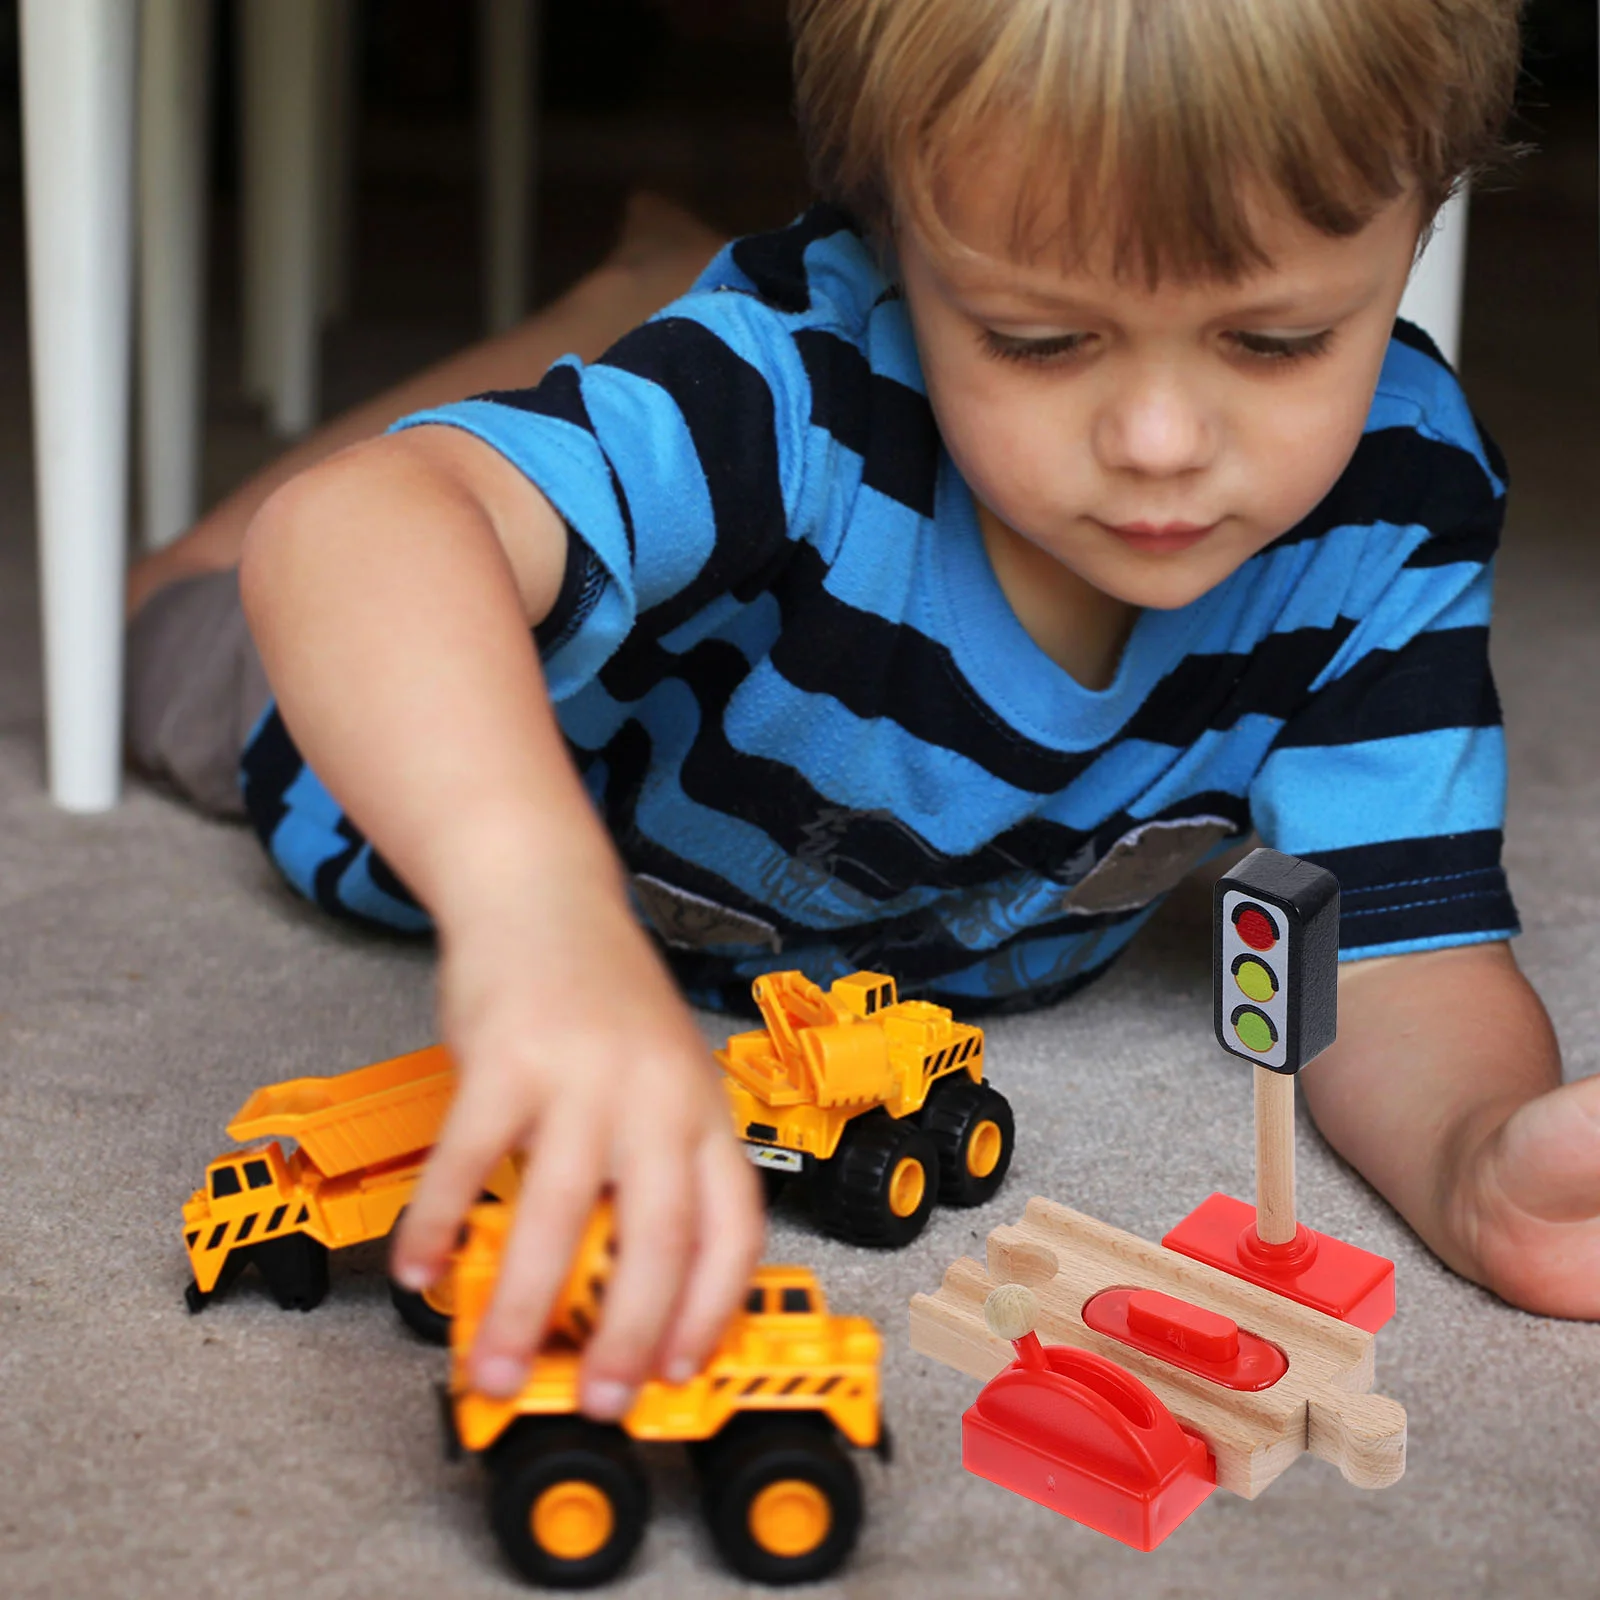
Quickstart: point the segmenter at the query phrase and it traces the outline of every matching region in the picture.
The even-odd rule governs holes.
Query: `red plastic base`
[[[1375,1334],[1395,1314],[1395,1266],[1387,1259],[1301,1225],[1293,1242],[1279,1246],[1264,1244],[1257,1235],[1255,1207],[1226,1195],[1213,1194],[1162,1239],[1163,1246]]]
[[[1114,1363],[1092,1353],[1062,1346],[1045,1346],[1049,1370],[1034,1370],[1017,1361],[989,1382],[962,1418],[963,1464],[970,1471],[1144,1552],[1153,1549],[1205,1500],[1215,1485],[1215,1466],[1204,1440],[1182,1428],[1152,1390]]]

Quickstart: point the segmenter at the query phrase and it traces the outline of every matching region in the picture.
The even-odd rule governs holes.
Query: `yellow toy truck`
[[[1007,1100],[984,1081],[982,1030],[953,1020],[950,1010],[925,1001],[898,1001],[893,978],[863,971],[836,980],[826,992],[797,971],[768,973],[752,984],[765,1029],[734,1035],[717,1054],[737,1129],[772,1193],[788,1176],[809,1176],[817,1217],[831,1233],[851,1243],[898,1248],[922,1232],[935,1199],[960,1207],[980,1204],[994,1195],[1011,1163],[1014,1119]]]
[[[625,1567],[642,1539],[648,1516],[648,1493],[634,1441],[684,1441],[700,1480],[703,1514],[720,1555],[737,1574],[768,1585],[815,1581],[834,1573],[852,1550],[862,1518],[862,1485],[846,1445],[889,1453],[879,1405],[880,1334],[866,1319],[830,1315],[813,1273],[803,1267],[762,1265],[751,1280],[745,1304],[702,1371],[683,1385],[647,1381],[619,1425],[599,1425],[577,1414],[577,1388],[583,1345],[596,1322],[615,1248],[610,1205],[604,1202],[591,1217],[552,1315],[550,1330],[519,1395],[495,1400],[471,1389],[466,1358],[494,1287],[510,1221],[509,1206],[475,1206],[454,1265],[451,1381],[444,1397],[448,1448],[480,1455],[489,1470],[489,1519],[505,1557],[521,1578],[546,1587],[587,1587],[607,1582]]]
[[[199,1312],[253,1263],[281,1307],[310,1311],[328,1292],[328,1251],[387,1236],[406,1204],[448,1108],[455,1086],[455,1069],[444,1047],[434,1046],[337,1076],[295,1079],[256,1090],[227,1127],[235,1141],[266,1141],[218,1158],[183,1208],[184,1242],[194,1276],[185,1296],[191,1312]],[[402,1317],[420,1336],[442,1345],[448,1339],[448,1284],[419,1294],[391,1283],[391,1296]],[[488,1191],[502,1200],[515,1191],[516,1173],[504,1161],[491,1180]],[[277,1139],[295,1140],[297,1147],[287,1155]]]

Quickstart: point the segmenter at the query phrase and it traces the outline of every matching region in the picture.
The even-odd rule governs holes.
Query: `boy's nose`
[[[1096,454],[1104,470],[1169,478],[1205,467],[1213,455],[1215,430],[1199,404],[1170,381],[1154,381],[1121,391],[1102,406],[1096,418],[1093,439]]]

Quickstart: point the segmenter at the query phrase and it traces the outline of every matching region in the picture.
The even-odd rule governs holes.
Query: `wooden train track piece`
[[[1038,1334],[1045,1344],[1072,1345],[1111,1359],[1149,1386],[1183,1426],[1204,1438],[1214,1457],[1217,1486],[1252,1499],[1306,1451],[1337,1466],[1348,1482],[1363,1488],[1384,1488],[1403,1475],[1407,1418],[1398,1401],[1374,1392],[1374,1334],[1041,1197],[1033,1198],[1017,1225],[997,1227],[987,1238],[987,1267],[966,1257],[951,1264],[937,1293],[913,1297],[910,1309],[911,1347],[982,1381],[992,1378],[1015,1359],[1011,1345],[988,1330],[984,1316],[985,1297],[1001,1283],[1023,1283],[1033,1290],[1039,1305]],[[1223,1317],[1280,1350],[1289,1363],[1281,1378],[1254,1393],[1234,1389],[1092,1328],[1083,1319],[1084,1305],[1107,1289],[1154,1290]]]

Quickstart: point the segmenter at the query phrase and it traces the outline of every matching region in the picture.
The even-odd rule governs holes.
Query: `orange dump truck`
[[[622,1570],[643,1538],[649,1498],[634,1441],[684,1441],[700,1479],[704,1516],[721,1557],[739,1574],[764,1584],[815,1581],[837,1570],[854,1545],[862,1515],[861,1483],[847,1447],[888,1449],[879,1406],[880,1335],[867,1319],[830,1315],[817,1279],[804,1267],[763,1265],[751,1279],[745,1304],[702,1371],[683,1385],[647,1381],[619,1425],[599,1425],[577,1414],[581,1349],[597,1318],[614,1251],[610,1206],[602,1205],[591,1219],[553,1313],[549,1334],[519,1395],[502,1401],[479,1394],[466,1381],[467,1355],[495,1284],[510,1219],[506,1206],[476,1206],[455,1265],[451,1379],[446,1408],[451,1447],[481,1454],[490,1472],[490,1521],[505,1556],[519,1575],[536,1584],[581,1588],[606,1582]]]
[[[899,1247],[921,1233],[935,1200],[970,1207],[991,1198],[1011,1160],[1015,1126],[1008,1102],[984,1080],[982,1030],[954,1020],[949,1009],[926,1001],[898,1001],[893,978],[861,971],[835,981],[827,991],[793,971],[766,974],[752,988],[766,1028],[733,1036],[717,1054],[737,1129],[770,1188],[790,1175],[809,1176],[817,1215],[830,1232],[854,1244]]]
[[[235,1141],[263,1141],[210,1162],[203,1187],[193,1193],[183,1208],[184,1241],[194,1275],[185,1297],[196,1313],[253,1263],[282,1307],[311,1310],[328,1292],[328,1252],[387,1235],[404,1208],[448,1109],[455,1085],[455,1070],[444,1047],[435,1046],[337,1076],[299,1078],[257,1089],[227,1127]],[[391,1286],[397,1308],[418,1333],[442,1343],[448,1327],[447,1289],[418,1296]],[[489,1188],[503,1198],[516,1179],[504,1163]],[[278,1140],[294,1141],[288,1154]]]

